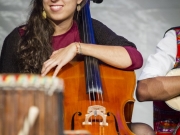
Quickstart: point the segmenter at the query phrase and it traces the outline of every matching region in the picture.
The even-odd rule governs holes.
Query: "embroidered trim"
[[[180,67],[180,28],[175,28],[174,30],[176,31],[177,39],[177,51],[176,62],[174,66],[174,68]]]

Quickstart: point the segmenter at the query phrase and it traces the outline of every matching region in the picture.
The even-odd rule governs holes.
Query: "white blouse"
[[[148,78],[150,78],[158,76],[165,76],[169,70],[170,71],[173,68],[176,61],[177,47],[177,43],[176,32],[173,30],[171,30],[166,33],[164,38],[157,44],[156,48],[156,52],[155,54],[151,54],[148,58],[145,66],[138,80],[142,80]]]

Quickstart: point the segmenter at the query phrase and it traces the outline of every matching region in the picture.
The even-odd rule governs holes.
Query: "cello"
[[[64,110],[63,116],[64,124],[64,130],[87,130],[94,135],[134,135],[130,130],[126,124],[131,121],[132,112],[134,103],[133,94],[135,86],[135,75],[134,71],[126,71],[115,68],[105,64],[100,63],[97,59],[89,56],[85,56],[83,61],[73,61],[64,66],[60,71],[56,77],[63,78],[65,87],[64,94],[64,102],[63,100]],[[81,23],[84,33],[82,41],[85,43],[95,44],[95,41],[91,17],[89,7],[90,0],[87,1],[81,11]],[[47,75],[51,75],[54,73],[51,72]]]

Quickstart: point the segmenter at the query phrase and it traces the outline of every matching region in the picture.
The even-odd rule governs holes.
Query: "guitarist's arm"
[[[161,100],[165,101],[177,96],[180,95],[180,76],[164,76],[160,77],[157,77],[145,79],[138,81],[137,88],[137,93],[136,91],[137,97],[137,99],[140,101],[150,101]]]
[[[176,34],[174,30],[170,30],[172,31],[167,32],[165,36],[158,44],[156,48],[156,53],[149,56],[145,66],[140,76],[139,80],[137,84],[136,95],[138,100],[141,101],[163,100],[166,100],[176,96],[180,94],[180,84],[179,86],[180,76],[168,77],[166,75],[173,67],[175,63],[176,58],[177,48]]]

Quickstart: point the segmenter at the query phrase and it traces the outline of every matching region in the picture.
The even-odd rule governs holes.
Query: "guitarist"
[[[156,134],[163,132],[167,132],[172,134],[179,127],[180,119],[180,112],[172,109],[163,102],[172,98],[176,97],[180,95],[180,86],[179,79],[180,81],[180,76],[166,76],[166,75],[170,70],[174,68],[178,68],[180,60],[179,58],[180,46],[180,27],[175,27],[166,31],[166,32],[163,39],[158,43],[156,49],[156,53],[149,56],[146,65],[141,74],[139,80],[137,84],[137,88],[136,92],[137,98],[140,102],[145,101],[155,101],[153,102],[154,112],[154,130],[158,133]]]

